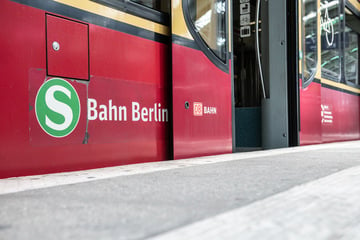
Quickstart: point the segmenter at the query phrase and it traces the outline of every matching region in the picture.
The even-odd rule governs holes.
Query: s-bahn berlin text
[[[129,112],[127,106],[118,106],[113,103],[112,99],[108,100],[108,105],[102,104],[99,105],[96,99],[89,98],[87,103],[88,105],[88,120],[113,121],[128,121],[131,116],[131,121],[138,122],[136,121],[151,122],[168,122],[168,110],[162,107],[160,103],[154,103],[152,107],[142,106],[137,102],[131,102],[131,112]]]

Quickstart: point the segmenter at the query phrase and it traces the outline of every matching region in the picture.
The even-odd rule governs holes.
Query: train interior
[[[261,31],[261,19],[256,19],[257,15],[256,0],[245,1],[235,0],[233,2],[233,44],[234,66],[234,89],[235,111],[235,116],[236,150],[240,151],[260,149],[262,145],[261,140],[261,99],[264,97],[262,91],[262,85],[259,70],[259,64],[256,56],[257,52],[256,39],[256,21],[259,25],[259,34]],[[261,34],[257,35],[261,39]]]

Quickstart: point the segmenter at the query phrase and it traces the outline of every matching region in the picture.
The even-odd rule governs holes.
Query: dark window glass
[[[225,0],[189,0],[189,7],[190,17],[194,25],[196,30],[200,35],[207,45],[221,60],[226,61],[226,16],[225,12],[226,6]]]
[[[345,72],[345,79],[351,83],[359,85],[359,49],[360,43],[359,39],[360,29],[360,19],[353,15],[350,11],[346,9],[346,14],[345,18],[346,22],[345,33],[345,46],[344,50]]]
[[[324,1],[322,0],[320,4],[320,9],[321,17],[320,15],[321,37],[321,73],[322,77],[336,81],[340,81],[341,71],[341,61],[340,46],[342,37],[341,36],[342,32],[340,27],[343,16],[340,11],[340,6],[338,0],[330,0]]]
[[[146,6],[150,8],[152,8],[159,11],[167,13],[170,13],[170,0],[130,0],[133,2]]]
[[[317,50],[318,46],[317,39],[317,25],[318,27],[317,20],[317,0],[303,0],[303,18],[302,16],[303,23],[303,35],[304,33],[303,42],[303,60],[302,64],[303,68],[303,80],[305,83],[312,79],[316,73],[317,59]]]
[[[245,0],[234,0],[233,16],[234,52],[234,77],[235,107],[257,107],[261,106],[262,92],[261,82],[256,55],[256,28],[254,23],[257,21],[256,16],[256,6],[257,0],[243,1]],[[259,39],[260,46],[263,40],[262,38],[262,34],[267,35],[263,31],[261,21],[259,20]],[[247,11],[240,7],[243,6],[248,6]],[[262,56],[262,57],[265,62],[266,54]],[[249,18],[245,17],[249,16]]]

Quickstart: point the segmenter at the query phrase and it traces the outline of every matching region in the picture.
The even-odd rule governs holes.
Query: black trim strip
[[[356,96],[360,96],[360,93],[358,93],[348,90],[342,88],[327,84],[323,82],[321,82],[321,80],[317,78],[314,78],[313,82],[314,82],[321,85],[321,87],[327,88],[333,90],[341,92],[352,95]]]
[[[120,10],[124,12],[144,18],[164,25],[169,26],[170,22],[169,18],[170,20],[169,14],[162,12],[156,10],[134,2],[128,0],[124,2],[123,1],[115,0],[89,0],[91,1],[99,3],[106,6]]]
[[[344,89],[330,85],[329,85],[325,83],[321,83],[321,87],[324,87],[329,89],[334,90],[348,94],[356,96],[360,96],[360,94],[358,93],[357,93]]]
[[[317,78],[315,78],[314,77],[313,82],[318,83],[320,84],[321,82],[321,80]]]
[[[191,48],[197,50],[201,50],[197,44],[196,44],[194,40],[191,40],[174,34],[172,36],[172,43],[175,44],[188,47],[189,48]]]
[[[37,0],[10,0],[18,3],[33,7],[52,13],[57,14],[71,18],[79,20],[83,22],[100,26],[122,32],[132,35],[162,43],[167,44],[169,43],[169,37],[158,33],[154,32],[138,27],[133,26],[125,23],[114,20],[95,14],[59,3],[53,1]]]
[[[332,85],[331,85],[323,82],[322,83],[320,79],[316,78],[314,78],[313,82],[322,85],[320,86],[326,88],[340,92],[346,93],[349,94],[356,96],[360,96],[360,93],[358,93],[348,90],[344,89],[340,87],[336,87]],[[346,84],[346,86],[354,87],[356,86],[351,86],[350,84]],[[304,90],[304,87],[303,88]]]

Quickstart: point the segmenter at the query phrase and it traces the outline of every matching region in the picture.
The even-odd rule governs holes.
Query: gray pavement
[[[165,239],[307,239],[339,239],[345,235],[344,239],[360,239],[360,189],[360,141],[324,145],[234,154],[203,158],[127,166],[112,169],[108,177],[104,174],[96,175],[97,170],[83,173],[63,174],[63,179],[52,185],[40,181],[49,177],[43,176],[0,180],[0,235],[0,239],[142,239],[150,238]],[[88,182],[69,181],[72,175],[85,176]],[[27,188],[17,187],[35,181],[41,182],[38,186]],[[327,233],[315,235],[318,229]],[[318,219],[330,219],[330,222],[322,222]],[[10,187],[14,191],[1,191]],[[340,202],[348,203],[337,207]],[[325,211],[333,207],[332,211]]]

